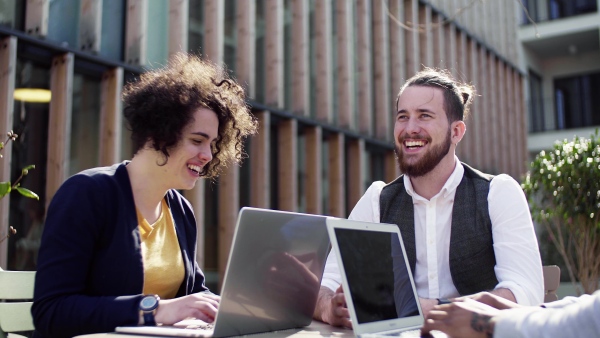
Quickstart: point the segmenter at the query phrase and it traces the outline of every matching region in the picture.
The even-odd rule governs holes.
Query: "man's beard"
[[[403,142],[399,139],[400,146],[396,143],[395,149],[398,165],[402,173],[412,177],[419,177],[425,175],[435,168],[448,153],[451,145],[451,132],[449,128],[444,142],[438,145],[434,146],[424,154],[422,158],[412,165],[406,161],[405,162],[404,153],[401,148]],[[431,140],[427,141],[431,144]]]

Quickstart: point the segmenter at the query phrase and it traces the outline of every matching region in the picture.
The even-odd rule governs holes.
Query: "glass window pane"
[[[23,17],[25,1],[19,0],[4,0],[0,2],[0,26],[4,26],[19,30],[24,30],[23,23],[24,22]]]
[[[164,13],[169,13],[169,5],[167,0],[154,0],[148,2],[148,27],[147,32],[148,36],[147,51],[147,67],[154,68],[163,66],[168,57],[168,20],[169,16]]]
[[[86,169],[99,166],[99,151],[100,100],[100,80],[79,74],[75,74],[73,80],[73,94],[71,126],[69,176]]]
[[[43,227],[45,211],[45,195],[46,173],[49,114],[49,104],[20,101],[14,100],[13,131],[19,135],[12,147],[11,176],[2,180],[9,179],[13,182],[19,177],[23,168],[29,165],[35,165],[35,169],[30,171],[21,181],[21,186],[31,190],[39,195],[40,200],[29,199],[17,193],[10,194],[10,205],[9,224],[17,230],[17,234],[8,240],[8,270],[35,270],[40,240]],[[29,61],[18,59],[15,88],[34,88],[49,89],[50,73],[49,69],[35,64]],[[5,131],[0,131],[4,142]]]
[[[204,23],[203,19],[204,15],[204,0],[197,0],[195,1],[189,1],[189,27],[188,48],[190,52],[197,53],[201,53],[201,49],[203,46]]]
[[[101,38],[100,55],[113,60],[123,60],[123,50],[125,31],[125,0],[105,0],[102,4],[102,19]]]
[[[73,48],[78,48],[79,20],[80,4],[80,0],[54,0],[49,2],[48,32],[47,39],[61,43]]]

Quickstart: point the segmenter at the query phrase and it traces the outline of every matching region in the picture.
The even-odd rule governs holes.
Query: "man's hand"
[[[493,337],[495,321],[493,317],[501,311],[485,304],[475,301],[469,298],[464,298],[463,301],[459,301],[448,304],[435,306],[429,313],[422,329],[422,334],[427,334],[433,330],[438,330],[443,332],[452,337],[480,338],[487,337]]]
[[[432,308],[438,304],[438,303],[437,299],[431,299],[423,298],[419,297],[419,300],[421,307],[422,312],[424,317],[426,317]]]
[[[494,294],[489,292],[481,292],[469,296],[461,297],[455,299],[455,301],[463,301],[468,298],[478,301],[478,302],[486,304],[494,308],[501,310],[514,308],[519,307],[524,307],[503,297]]]
[[[184,319],[189,318],[196,318],[208,323],[213,322],[219,306],[220,296],[209,293],[197,293],[182,297],[159,301],[159,306],[155,315],[156,322],[167,325],[171,325]]]
[[[330,324],[330,325],[343,327],[352,328],[352,323],[349,318],[349,312],[347,308],[341,284],[335,293],[328,288],[323,286],[321,286],[314,314],[314,318]]]

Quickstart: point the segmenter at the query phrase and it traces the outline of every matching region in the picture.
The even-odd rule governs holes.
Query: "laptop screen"
[[[394,232],[378,231],[359,229],[335,228],[335,234],[338,245],[342,265],[346,275],[351,297],[359,324],[420,315],[412,285],[398,234]]]

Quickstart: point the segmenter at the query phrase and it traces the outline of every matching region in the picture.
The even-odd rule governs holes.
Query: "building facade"
[[[523,69],[527,71],[528,81],[526,100],[529,108],[528,149],[532,157],[541,150],[552,149],[553,143],[557,140],[571,139],[575,136],[590,137],[600,125],[600,21],[600,0],[528,0],[523,2],[528,10],[529,17],[524,13],[518,34],[523,50],[521,64]]]
[[[162,66],[171,54],[181,51],[199,53],[225,66],[245,85],[252,110],[260,124],[260,132],[248,142],[248,157],[240,167],[232,167],[216,181],[199,183],[194,190],[184,192],[194,207],[198,222],[199,264],[206,270],[209,283],[217,282],[225,267],[239,207],[251,206],[346,217],[372,180],[390,181],[399,175],[393,150],[393,130],[396,95],[402,83],[425,66],[448,68],[459,78],[475,85],[478,91],[467,125],[467,133],[457,150],[461,160],[492,174],[504,172],[519,180],[526,170],[527,152],[526,144],[527,126],[524,94],[525,74],[519,67],[517,32],[521,8],[516,1],[325,0],[0,0],[0,131],[14,130],[21,137],[7,144],[0,165],[0,179],[14,178],[25,165],[36,164],[22,184],[40,195],[40,202],[12,194],[0,201],[0,234],[12,224],[19,233],[0,244],[0,267],[33,270],[47,206],[57,188],[68,176],[87,168],[115,163],[132,157],[129,136],[121,115],[121,87],[146,69]],[[52,96],[41,103],[16,94],[27,89],[45,89]]]

